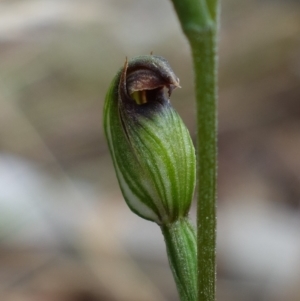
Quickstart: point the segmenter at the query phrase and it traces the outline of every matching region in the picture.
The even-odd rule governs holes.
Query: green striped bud
[[[192,199],[195,183],[195,151],[188,131],[181,119],[169,102],[169,97],[173,89],[179,86],[179,81],[165,59],[161,57],[151,55],[138,57],[127,62],[113,80],[106,97],[104,112],[104,125],[105,131],[120,187],[127,203],[131,210],[143,218],[153,221],[161,225],[173,222],[179,218],[187,215]]]

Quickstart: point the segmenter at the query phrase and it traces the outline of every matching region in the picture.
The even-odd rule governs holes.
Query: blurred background
[[[105,93],[116,71],[123,65],[125,58],[152,52],[167,58],[181,82],[182,89],[175,90],[171,100],[195,138],[195,113],[192,68],[188,44],[182,33],[170,1],[148,0],[1,0],[0,5],[0,300],[7,301],[118,301],[179,301],[168,264],[162,235],[155,224],[142,220],[129,211],[121,196],[102,130],[102,112]],[[219,301],[300,301],[300,4],[298,0],[223,0],[220,38],[219,103],[218,293]],[[191,216],[195,221],[195,209],[193,205]]]

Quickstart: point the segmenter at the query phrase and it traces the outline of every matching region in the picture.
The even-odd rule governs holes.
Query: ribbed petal
[[[124,197],[131,210],[144,218],[163,224],[171,222],[186,215],[191,204],[195,183],[195,151],[189,133],[178,114],[172,107],[163,88],[168,88],[170,95],[173,88],[179,85],[179,81],[166,61],[162,58],[154,56],[143,56],[128,62],[115,78],[107,95],[104,113],[104,122],[106,135],[121,189]],[[141,104],[137,103],[132,96],[137,90],[141,95]]]

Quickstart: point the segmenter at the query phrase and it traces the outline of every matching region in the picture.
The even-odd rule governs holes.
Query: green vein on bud
[[[181,119],[169,102],[169,98],[174,88],[179,87],[179,80],[165,59],[161,57],[151,55],[149,56],[141,56],[126,62],[124,66],[115,77],[107,94],[104,111],[104,128],[121,190],[130,209],[143,218],[153,221],[161,225],[175,221],[179,218],[187,215],[192,199],[195,183],[195,151],[188,131]],[[168,95],[163,91],[167,89]]]

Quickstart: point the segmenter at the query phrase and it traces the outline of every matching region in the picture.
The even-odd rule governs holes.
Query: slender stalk
[[[198,276],[198,301],[215,301],[216,279],[216,185],[217,161],[217,57],[216,53],[217,41],[218,19],[218,0],[172,0],[183,30],[190,43],[193,58],[195,77],[197,108],[197,177],[198,183],[197,232]]]
[[[210,30],[204,40],[192,47],[196,70],[201,71],[196,73],[197,118],[197,168],[198,190],[197,217],[197,230],[198,235],[197,239],[198,255],[198,287],[199,301],[215,301],[216,271],[216,185],[217,156],[216,143],[217,139],[216,118],[215,65],[215,32]],[[201,61],[198,57],[202,57]]]
[[[178,219],[176,222],[160,226],[165,239],[170,266],[174,277],[181,301],[197,301],[197,258],[196,235],[194,227],[191,224],[187,217]]]

